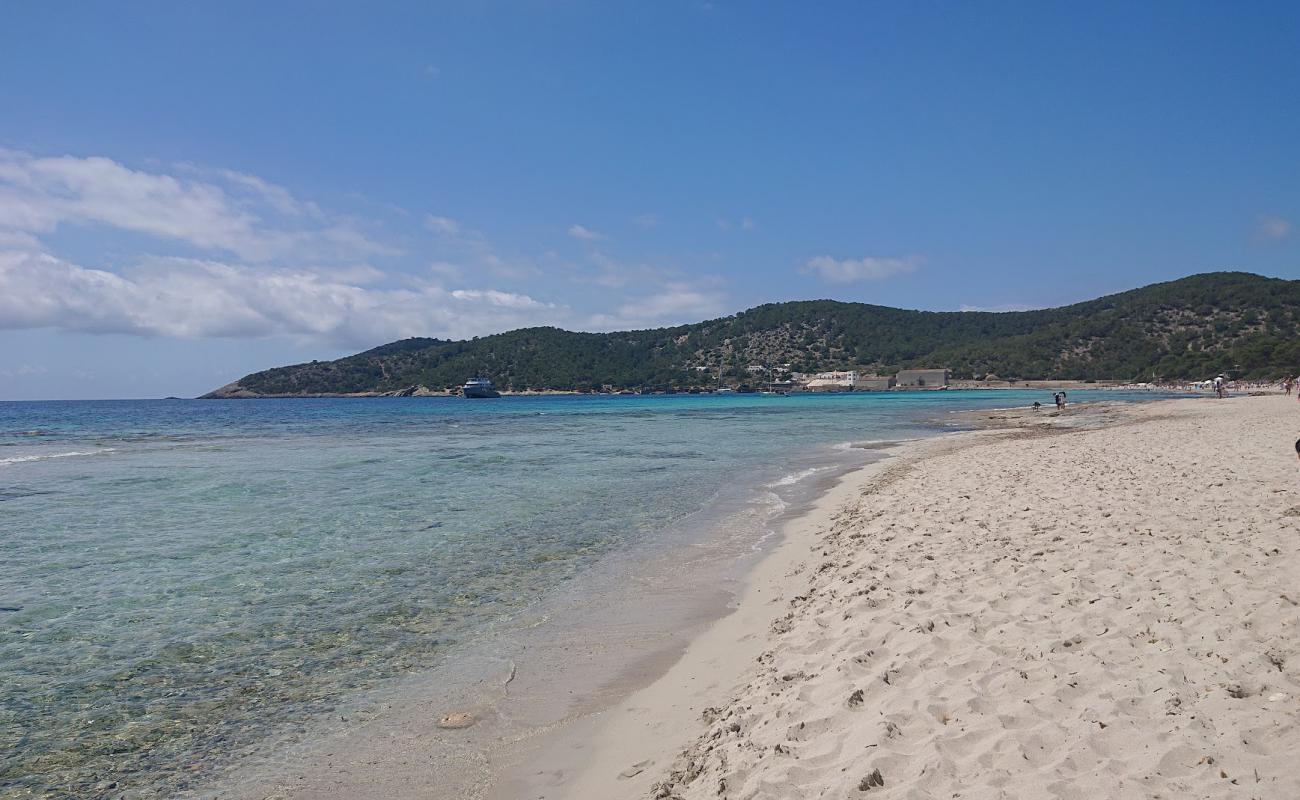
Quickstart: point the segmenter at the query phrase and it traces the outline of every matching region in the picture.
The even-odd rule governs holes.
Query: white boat
[[[494,387],[491,381],[486,378],[477,377],[469,380],[462,387],[462,393],[464,397],[472,399],[495,398],[499,398],[500,394]]]

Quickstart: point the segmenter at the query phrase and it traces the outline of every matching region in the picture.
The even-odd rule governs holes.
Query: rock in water
[[[438,727],[446,729],[461,729],[469,727],[476,722],[475,718],[468,712],[450,712],[440,717],[437,723]]]

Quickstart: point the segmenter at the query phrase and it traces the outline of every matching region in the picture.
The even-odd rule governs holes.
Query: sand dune
[[[645,718],[610,717],[608,731],[655,731],[643,740],[607,748],[629,764],[595,753],[586,773],[569,796],[637,796],[696,798],[1300,798],[1300,471],[1292,445],[1300,429],[1300,409],[1292,398],[1175,401],[1130,410],[1126,421],[1097,430],[976,435],[968,445],[935,456],[905,458],[839,493],[838,508],[801,542],[806,558],[785,577],[780,601],[762,600],[771,628],[737,683],[703,693],[717,699],[695,713],[699,736],[671,764],[635,760],[636,747],[663,749],[663,731],[640,697],[629,701]],[[638,761],[635,779],[612,774]],[[693,669],[689,651],[672,680]]]

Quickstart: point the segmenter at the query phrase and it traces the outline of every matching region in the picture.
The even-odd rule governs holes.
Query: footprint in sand
[[[649,766],[653,763],[652,760],[645,760],[632,765],[618,774],[619,779],[629,779],[643,772]]]

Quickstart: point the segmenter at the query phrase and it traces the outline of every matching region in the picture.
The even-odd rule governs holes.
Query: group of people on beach
[[[1065,391],[1059,391],[1054,394],[1053,399],[1058,410],[1063,410],[1066,406],[1066,398],[1067,396]],[[1036,401],[1032,405],[1033,411],[1039,411],[1042,405],[1040,402]]]

